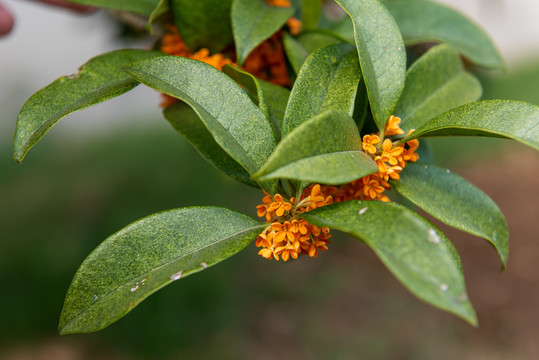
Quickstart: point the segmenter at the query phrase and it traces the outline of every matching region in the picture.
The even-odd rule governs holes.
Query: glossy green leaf
[[[134,88],[138,83],[126,74],[120,74],[119,70],[126,65],[139,59],[163,54],[159,52],[127,49],[114,51],[93,58],[79,68],[76,74],[61,77],[49,85],[32,95],[23,106],[18,116],[14,141],[14,157],[16,161],[21,162],[31,147],[54,125],[62,118],[75,111],[83,109],[120,95]]]
[[[146,25],[146,28],[148,32],[153,33],[152,22],[153,24],[154,20],[168,11],[169,11],[169,1],[167,0],[160,0],[158,4],[152,12],[149,17],[148,21]]]
[[[508,231],[505,219],[497,205],[483,192],[461,177],[447,170],[431,164],[417,163],[419,164],[409,163],[403,171],[400,180],[396,181],[391,180],[391,184],[394,189],[437,219],[449,225],[458,229],[486,239],[492,244],[498,253],[504,268],[506,264],[508,255]]]
[[[238,64],[242,65],[245,60],[252,50],[273,34],[283,26],[294,11],[292,7],[280,7],[268,5],[264,0],[233,0],[231,15]]]
[[[123,69],[130,75],[139,81],[155,89],[177,98],[185,102],[195,111],[215,140],[232,158],[240,164],[251,174],[257,171],[265,162],[275,147],[275,142],[270,125],[263,113],[259,110],[246,93],[229,77],[212,66],[196,60],[174,56],[161,56],[137,62]]]
[[[266,225],[246,215],[225,208],[209,207],[196,207],[170,210],[155,214],[135,222],[109,237],[88,256],[78,270],[67,293],[60,320],[59,329],[61,334],[93,332],[101,329],[120,319],[151,294],[174,281],[212,266],[239,252],[255,238]]]
[[[539,106],[518,101],[500,100],[485,100],[464,105],[442,114],[427,122],[408,137],[402,140],[403,142],[413,138],[441,136],[476,136],[499,137],[513,139],[539,150]]]
[[[352,19],[354,26],[354,34],[360,62],[368,93],[371,110],[378,128],[383,129],[388,119],[393,113],[405,84],[406,66],[406,54],[403,40],[394,19],[384,6],[376,0],[336,0]]]
[[[353,46],[346,44],[340,44],[326,47],[314,52],[307,60],[301,69],[292,89],[283,122],[283,137],[303,122],[326,110],[337,109],[352,115],[357,88],[361,75],[357,55]]]
[[[325,226],[345,232],[361,240],[371,247],[381,260],[406,288],[422,300],[439,308],[457,315],[473,325],[477,325],[477,319],[472,306],[467,297],[460,259],[454,247],[444,234],[425,219],[400,204],[375,201],[348,201],[334,204],[303,214],[305,219],[316,225]]]
[[[322,0],[301,0],[301,15],[302,29],[303,31],[308,30],[314,29],[316,28],[320,18],[322,10]]]
[[[255,76],[232,65],[224,65],[223,71],[244,88],[253,101],[257,104],[259,108],[266,116],[269,119],[276,139],[280,139],[282,123],[290,92],[288,89],[256,78]]]
[[[406,43],[411,45],[419,43],[436,41],[448,43],[457,49],[473,62],[488,68],[503,68],[504,64],[496,48],[483,30],[459,12],[436,2],[425,0],[384,0],[384,4],[393,15],[398,24]]]
[[[205,159],[217,168],[235,179],[243,183],[255,187],[259,186],[250,177],[246,170],[229,156],[217,143],[211,134],[197,115],[189,106],[180,102],[164,109],[164,115],[168,122],[195,147]]]
[[[182,38],[192,51],[198,50],[200,48],[208,48],[211,53],[219,52],[233,43],[233,38],[232,27],[230,17],[232,0],[170,0],[170,4],[173,10],[175,23]]]
[[[102,7],[118,10],[132,12],[144,15],[150,15],[155,8],[158,4],[160,0],[131,0],[127,1],[123,0],[66,0],[73,3]]]
[[[329,110],[312,118],[298,126],[281,141],[267,162],[254,177],[263,180],[279,178],[285,178],[312,183],[335,184],[343,184],[377,171],[377,167],[373,160],[361,150],[361,139],[354,121],[350,115],[338,110]]]
[[[395,113],[402,121],[401,128],[406,130],[416,129],[432,118],[455,107],[477,100],[481,97],[482,91],[481,84],[474,76],[465,71],[458,52],[452,47],[445,45],[440,45],[431,49],[411,66],[407,73],[406,84]]]

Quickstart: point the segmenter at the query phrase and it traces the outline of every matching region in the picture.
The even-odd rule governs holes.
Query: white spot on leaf
[[[428,241],[432,243],[439,244],[440,242],[440,238],[439,236],[434,229],[429,229],[428,232]]]
[[[137,284],[129,290],[132,292],[133,292],[137,290],[138,290],[139,286],[137,282]]]
[[[170,279],[174,281],[181,279],[182,275],[183,275],[183,271],[180,271],[170,276]]]
[[[202,262],[200,265],[203,270],[205,270],[208,266],[206,262]]]
[[[447,285],[448,284],[442,283],[439,288],[440,288],[440,290],[444,292],[448,290],[449,286]]]
[[[360,215],[364,214],[368,209],[368,207],[366,207],[361,209],[360,209],[358,213]]]

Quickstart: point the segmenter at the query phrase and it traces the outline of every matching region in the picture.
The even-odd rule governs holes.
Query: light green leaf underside
[[[124,69],[129,74],[139,81],[155,89],[184,101],[195,110],[218,144],[250,173],[254,173],[264,163],[275,147],[275,142],[270,125],[264,115],[237,84],[231,79],[220,71],[209,65],[202,62],[186,58],[174,56],[164,56],[150,59],[132,64]]]
[[[195,147],[205,159],[217,168],[235,179],[243,183],[254,187],[258,187],[257,183],[250,179],[250,176],[245,169],[235,161],[216,143],[214,139],[195,112],[187,105],[180,102],[164,109],[164,115],[167,121]]]
[[[92,332],[102,329],[125,315],[143,300],[156,291],[174,281],[214,265],[240,251],[254,239],[266,225],[246,215],[225,208],[209,207],[176,209],[154,214],[133,223],[108,238],[89,255],[78,270],[69,288],[61,315],[59,327],[61,334]]]
[[[201,48],[205,48],[209,49],[211,53],[217,53],[233,43],[233,36],[230,16],[231,12],[232,0],[202,0],[198,1],[188,0],[169,0],[174,14],[174,20],[177,27],[182,38],[191,50],[195,51]]]
[[[127,1],[123,0],[66,0],[73,3],[74,3],[99,7],[103,7],[117,10],[126,11],[137,13],[143,15],[150,15],[157,6],[160,0],[131,0]]]
[[[539,107],[531,104],[518,101],[502,100],[485,100],[464,105],[442,114],[427,122],[416,131],[401,141],[407,141],[414,138],[440,136],[482,136],[507,138],[516,140],[539,151]]]
[[[489,68],[504,68],[504,63],[495,46],[483,30],[459,12],[435,2],[424,0],[384,0],[384,4],[395,18],[406,43],[411,45],[419,43],[436,41],[448,43],[457,49],[474,63]]]
[[[406,131],[410,129],[416,129],[432,118],[455,107],[477,100],[481,97],[482,91],[481,85],[475,77],[465,71],[458,52],[453,48],[447,45],[440,45],[431,49],[411,66],[407,73],[406,84],[394,114],[402,119],[401,127]]]
[[[269,120],[272,127],[273,132],[276,139],[280,139],[282,123],[290,92],[288,89],[259,79],[255,77],[251,74],[236,67],[231,65],[224,65],[223,72],[229,76],[240,85],[243,86],[247,93]]]
[[[295,10],[291,7],[282,7],[270,6],[263,0],[234,0],[232,4],[231,17],[238,64],[241,66],[251,51],[268,38],[283,26]]]
[[[297,127],[282,140],[266,163],[254,177],[263,180],[278,178],[285,178],[312,183],[335,184],[346,183],[366,175],[377,171],[377,167],[373,160],[361,150],[361,140],[356,125],[350,115],[338,110],[329,110],[312,118]]]
[[[159,55],[163,53],[152,51],[126,49],[118,50],[103,54],[91,59],[81,67],[76,74],[61,77],[31,96],[23,106],[18,116],[14,141],[14,159],[20,163],[32,146],[53,126],[61,119],[71,113],[102,102],[131,90],[139,83],[127,75],[119,73],[120,69],[130,63],[143,58]]]
[[[306,220],[320,226],[325,226],[345,232],[358,238],[370,246],[382,261],[404,286],[420,299],[439,308],[457,315],[473,325],[477,325],[477,319],[472,306],[467,297],[461,263],[456,250],[446,236],[429,222],[414,212],[401,205],[376,201],[348,201],[330,205],[302,215]]]
[[[291,91],[289,102],[284,116],[282,133],[284,137],[300,124],[325,110],[337,109],[352,115],[357,88],[361,75],[357,55],[353,46],[346,44],[339,44],[325,47],[314,52],[303,65]]]
[[[375,0],[336,0],[352,19],[354,26],[354,35],[362,71],[368,93],[371,109],[375,122],[379,128],[383,129],[389,117],[393,113],[405,84],[406,66],[406,54],[403,40],[394,19],[384,6]]]
[[[504,269],[508,258],[508,231],[506,221],[498,206],[482,191],[464,179],[448,170],[436,166],[432,164],[409,163],[403,171],[400,180],[390,182],[393,188],[415,204],[439,220],[458,229],[486,239],[492,244],[498,253]]]

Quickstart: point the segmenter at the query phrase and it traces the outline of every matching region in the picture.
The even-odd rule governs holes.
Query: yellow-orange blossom
[[[409,161],[416,162],[419,157],[416,151],[419,145],[418,140],[412,140],[402,144],[395,144],[389,139],[380,139],[380,135],[372,134],[363,136],[362,149],[378,164],[378,172],[374,173],[353,181],[338,188],[314,184],[304,190],[299,201],[294,198],[287,200],[277,193],[273,198],[267,194],[263,199],[263,203],[257,206],[258,216],[265,217],[269,225],[258,237],[255,243],[257,247],[262,247],[258,254],[270,260],[274,258],[278,261],[280,255],[285,262],[291,257],[296,259],[302,254],[307,254],[311,257],[316,258],[319,250],[327,251],[327,245],[331,236],[327,227],[318,227],[301,218],[301,214],[332,203],[354,199],[390,201],[384,192],[390,189],[389,179],[399,180],[401,172]],[[399,126],[401,119],[392,115],[388,120],[382,136],[402,135],[404,132]]]

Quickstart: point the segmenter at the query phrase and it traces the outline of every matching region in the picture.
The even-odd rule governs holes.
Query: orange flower
[[[374,154],[377,152],[377,148],[373,145],[380,142],[380,139],[378,135],[365,135],[363,138],[362,147],[364,151],[368,154]]]
[[[404,132],[399,126],[401,119],[392,115],[391,115],[386,124],[384,132],[385,136],[398,135],[402,135]]]

